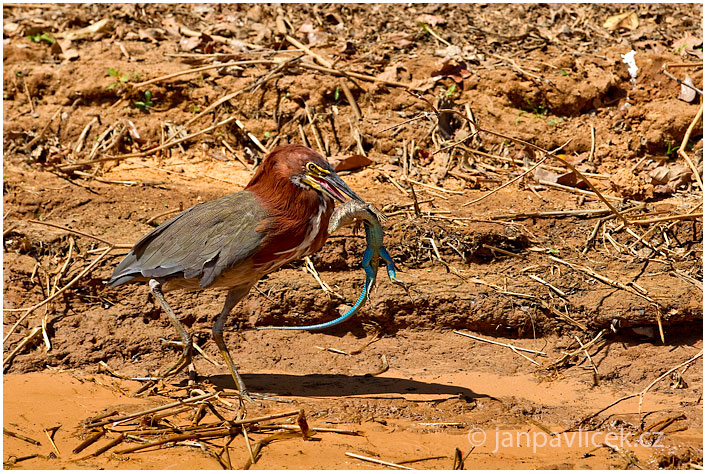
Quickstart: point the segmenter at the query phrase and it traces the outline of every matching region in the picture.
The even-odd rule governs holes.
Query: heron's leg
[[[168,316],[172,325],[176,328],[183,345],[183,350],[182,354],[176,363],[160,377],[163,378],[178,373],[191,363],[192,357],[192,347],[191,340],[186,330],[180,322],[174,312],[166,301],[161,288],[162,284],[154,279],[150,279],[149,284],[150,290],[157,300]]]
[[[241,397],[252,402],[244,383],[241,378],[236,369],[229,352],[223,340],[223,329],[228,316],[233,307],[250,291],[250,286],[231,289],[227,294],[225,303],[221,312],[217,318],[212,329],[213,338],[223,357],[236,385]]]

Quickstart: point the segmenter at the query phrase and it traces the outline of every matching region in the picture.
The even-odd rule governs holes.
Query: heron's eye
[[[316,176],[322,176],[328,174],[326,171],[319,166],[313,162],[308,162],[305,167],[306,171],[310,174]]]

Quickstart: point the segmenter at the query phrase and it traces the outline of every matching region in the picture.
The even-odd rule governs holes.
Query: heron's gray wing
[[[130,252],[114,271],[109,285],[116,286],[140,276],[148,278],[175,276],[186,278],[198,278],[201,287],[208,287],[225,269],[233,267],[251,257],[257,252],[264,237],[257,229],[263,229],[262,222],[267,218],[267,214],[254,194],[247,190],[197,205],[181,213],[158,227],[138,241]]]

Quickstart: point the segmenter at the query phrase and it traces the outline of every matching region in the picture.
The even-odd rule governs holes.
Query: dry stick
[[[469,148],[463,145],[456,145],[473,154],[479,155],[501,161],[519,165],[524,165],[527,163],[523,160],[515,159],[496,155]],[[610,179],[610,176],[598,173],[594,173],[584,172],[585,176],[601,179]],[[566,169],[562,167],[549,165],[546,165],[542,168],[554,171],[566,171]],[[478,133],[478,131],[473,134],[468,136],[467,136],[465,140],[461,140],[460,143]],[[443,151],[447,149],[452,147],[448,146],[438,151]],[[434,152],[433,155],[437,153],[439,152]]]
[[[49,128],[51,124],[61,111],[61,107],[59,107],[37,136],[28,143],[24,148],[28,150],[43,137]]]
[[[492,54],[492,56],[507,62],[511,65],[513,69],[515,69],[523,75],[529,77],[538,81],[542,82],[544,80],[540,76],[530,73],[521,68],[512,58],[507,58],[496,54]]]
[[[298,65],[304,68],[339,76],[364,80],[370,82],[382,83],[390,86],[399,87],[407,89],[413,89],[413,85],[381,79],[369,75],[348,71],[344,71],[303,62]]]
[[[608,332],[607,329],[603,329],[599,331],[595,337],[587,343],[582,346],[580,342],[580,348],[577,349],[570,353],[565,352],[558,360],[552,363],[546,367],[548,369],[553,368],[557,369],[560,364],[586,350],[593,345],[602,338]]]
[[[232,93],[227,94],[214,102],[201,112],[183,124],[182,127],[185,128],[196,120],[213,110],[221,104],[234,98],[242,93],[246,92],[259,86],[273,76],[273,75],[290,66],[292,62],[297,60],[302,56],[286,61],[270,72],[265,76],[263,76],[250,84]]]
[[[392,177],[384,171],[380,170],[378,170],[380,174],[381,174],[386,178],[401,192],[406,196],[410,195],[407,190],[406,190]]]
[[[355,99],[355,98],[346,81],[346,79],[343,79],[340,81],[341,87],[348,102],[351,107],[355,117],[358,122],[363,119],[363,115]]]
[[[265,153],[269,152],[268,151],[264,146],[252,133],[247,130],[246,130],[245,126],[240,120],[236,120],[236,124],[247,136],[258,148],[261,152]]]
[[[179,208],[178,209],[174,209],[163,212],[156,215],[147,220],[145,223],[149,225],[156,221],[158,219],[162,217],[183,211],[183,209]]]
[[[228,142],[224,137],[221,137],[221,141],[222,143],[231,153],[244,167],[245,169],[250,171],[251,169],[247,162],[244,160]]]
[[[90,129],[94,124],[98,123],[98,118],[93,116],[93,119],[85,126],[80,135],[77,141],[75,148],[75,153],[80,153],[83,148],[85,141],[85,139]]]
[[[111,156],[107,156],[82,162],[72,163],[71,166],[82,165],[89,165],[106,161],[119,161],[124,159],[144,157],[158,151],[169,148],[185,141],[186,141],[213,130],[232,121],[236,120],[234,116],[232,116],[212,126],[197,132],[193,133],[182,138],[150,149],[142,152]]]
[[[541,218],[578,217],[591,216],[593,217],[611,214],[611,210],[607,208],[601,209],[582,209],[555,211],[533,212],[498,215],[489,217],[492,220],[518,219],[535,218]]]
[[[591,182],[569,162],[555,154],[529,142],[501,134],[490,130],[479,128],[477,127],[480,132],[484,132],[501,138],[510,140],[523,145],[528,146],[545,154],[545,158],[551,156],[561,162],[570,169],[589,186],[590,189],[611,209],[613,213],[623,221],[625,225],[629,225],[627,219],[601,194]],[[455,110],[451,109],[441,109],[440,112],[451,112],[469,121],[467,117]],[[559,149],[563,148],[569,141],[562,145]]]
[[[452,331],[457,334],[477,340],[509,348],[514,348],[517,350],[523,351],[540,355],[547,356],[547,353],[540,351],[525,348],[488,339],[461,332],[456,330]]]
[[[106,433],[104,429],[93,434],[86,439],[75,448],[71,452],[75,454],[79,454],[83,450],[95,442],[99,439]]]
[[[538,180],[539,184],[573,193],[591,196],[594,197],[596,193],[586,190],[574,187],[563,185],[556,183],[548,181],[542,180]],[[608,200],[619,202],[623,202],[625,200],[622,198],[609,195],[609,196],[604,197]]]
[[[130,249],[134,245],[128,244],[115,244],[111,242],[96,236],[79,231],[66,227],[60,225],[42,221],[34,220],[28,220],[27,222],[34,224],[38,224],[55,228],[86,237],[102,242],[108,245],[113,248],[118,249]]]
[[[693,85],[689,84],[682,80],[681,80],[665,70],[661,71],[671,79],[679,83],[683,86],[684,86],[693,90],[701,95],[703,95],[703,91],[697,88]]]
[[[677,68],[686,67],[697,67],[701,68],[703,67],[703,63],[701,62],[697,63],[685,62],[681,62],[679,63],[667,63],[663,66],[670,68],[671,67],[679,67]]]
[[[497,192],[515,182],[521,179],[532,171],[539,166],[551,156],[547,155],[544,157],[533,166],[523,173],[515,178],[496,188],[488,192],[479,198],[473,200],[466,203],[461,206],[463,207],[477,203],[491,195]]]
[[[421,186],[432,189],[451,194],[463,195],[465,193],[458,191],[450,190],[440,187],[424,183],[408,178],[410,177],[405,177],[401,179],[403,180]]]
[[[567,315],[562,313],[553,306],[547,303],[539,297],[532,295],[507,291],[494,284],[490,283],[478,278],[470,278],[468,281],[490,287],[500,294],[515,297],[526,299],[536,302],[541,307],[554,315],[579,328],[585,331],[589,330],[586,326]]]
[[[24,87],[25,93],[27,96],[28,101],[30,106],[31,113],[33,116],[36,112],[35,111],[33,101],[32,103],[32,98],[25,80],[24,75],[22,80]]]
[[[589,163],[593,163],[594,159],[596,140],[595,133],[595,129],[593,125],[594,124],[590,124],[591,140],[591,145],[590,152],[588,160]]]
[[[170,443],[194,439],[211,438],[218,438],[241,433],[241,426],[247,422],[246,420],[236,420],[228,423],[240,425],[240,426],[232,426],[226,429],[209,430],[201,432],[181,434],[172,436],[167,438],[124,449],[116,452],[116,454],[126,454],[145,449]],[[257,443],[253,452],[256,458],[259,451]]]
[[[56,453],[57,457],[61,457],[60,451],[58,449],[52,437],[53,434],[56,430],[56,428],[52,434],[49,433],[49,430],[45,429],[43,429],[44,434],[46,435],[55,453]]]
[[[582,349],[586,357],[589,361],[596,375],[597,374],[598,376],[598,370],[591,357],[589,353],[584,346],[584,345],[581,341],[577,336],[574,336],[576,341],[577,341],[580,346],[580,349]]]
[[[70,235],[70,244],[67,257],[62,267],[57,274],[54,280],[52,287],[52,294],[57,291],[57,286],[61,278],[66,270],[71,259],[75,242],[74,238]]]
[[[528,274],[527,276],[532,279],[546,286],[552,290],[558,295],[563,298],[567,298],[567,294],[565,293],[561,290],[549,283],[537,276],[532,274]]]
[[[45,304],[47,304],[52,301],[60,295],[67,289],[77,282],[81,278],[97,265],[114,247],[110,244],[109,247],[95,259],[82,271],[73,279],[58,291],[43,301],[27,309],[27,310],[10,329],[3,340],[3,344],[6,343],[11,334],[15,331],[19,324],[21,324],[27,316],[40,307]]]
[[[345,455],[361,460],[374,463],[405,470],[416,470],[412,468],[407,466],[384,461],[378,459],[365,456],[353,453],[347,452],[346,451]]]
[[[95,426],[111,423],[117,423],[125,421],[129,419],[153,413],[178,406],[187,403],[192,403],[208,399],[210,397],[216,397],[218,393],[207,393],[158,407],[124,416],[114,420],[109,420]],[[292,416],[299,414],[299,410],[298,410],[247,419],[236,420],[228,422],[235,426],[238,425],[255,423],[268,420]],[[93,423],[92,425],[87,425],[88,428],[95,427]]]
[[[568,431],[579,427],[589,420],[600,414],[619,403],[625,400],[639,396],[639,413],[641,413],[641,407],[643,398],[651,388],[661,380],[671,373],[691,363],[698,358],[703,356],[703,351],[700,352],[688,360],[673,368],[667,371],[657,378],[641,391],[620,398],[598,411],[584,418],[572,427],[565,430]]]
[[[288,35],[285,35],[285,39],[297,48],[302,50],[309,55],[318,61],[324,67],[302,63],[301,66],[312,69],[352,78],[356,78],[369,81],[378,82],[401,87],[410,88],[409,85],[404,84],[393,81],[382,80],[375,77],[361,74],[341,71],[334,69],[333,64],[329,61],[292,37]]]
[[[319,275],[310,257],[308,256],[304,258],[305,264],[305,268],[315,279],[319,283],[321,287],[326,293],[330,293],[340,298],[344,298],[341,294],[335,291],[327,284],[323,281]]]
[[[424,28],[425,30],[430,33],[431,37],[432,36],[439,41],[447,46],[451,46],[451,44],[445,40],[434,31],[428,24],[424,23],[423,22]]]
[[[655,300],[624,284],[610,279],[602,275],[587,267],[585,267],[569,262],[553,256],[549,256],[550,259],[559,263],[565,264],[573,269],[583,272],[604,283],[614,287],[622,289],[640,297],[643,298],[651,303],[656,304]]]
[[[248,435],[245,425],[241,425],[242,431],[250,458],[252,464],[256,464],[256,460],[254,454]]]
[[[113,419],[103,420],[97,421],[86,425],[86,428],[93,428],[103,426],[111,423],[116,424],[141,416],[154,413],[186,404],[187,403],[192,403],[204,400],[210,398],[216,397],[217,393],[208,393],[182,400],[157,407],[145,410]]]
[[[321,154],[326,156],[327,155],[322,144],[322,138],[320,133],[314,122],[311,112],[309,107],[305,105],[305,111],[311,130],[316,142],[318,148]]]
[[[501,254],[504,255],[512,257],[524,259],[527,258],[522,255],[515,253],[487,244],[482,244],[482,248],[485,248]]]
[[[691,213],[689,214],[683,214],[671,216],[659,217],[649,219],[641,220],[631,220],[630,222],[631,224],[640,225],[656,223],[660,222],[673,221],[690,220],[694,220],[703,217],[703,213]]]
[[[683,141],[678,151],[679,154],[686,160],[694,174],[697,182],[701,190],[703,191],[703,184],[698,171],[694,164],[688,155],[686,154],[685,149],[686,147],[693,129],[701,116],[702,116],[704,103],[701,103],[700,107],[698,112],[694,118],[684,136]]]
[[[79,459],[84,459],[92,457],[96,457],[114,447],[121,443],[125,440],[126,436],[125,434],[121,434],[116,438],[112,440],[105,445],[96,450],[93,454]]]
[[[5,428],[3,428],[3,434],[9,436],[13,437],[26,442],[37,446],[41,446],[41,442],[35,440],[31,438],[26,436],[9,430]]]
[[[633,242],[628,248],[633,248],[640,242],[646,243],[644,239],[649,235],[659,228],[659,226],[653,226],[645,232],[641,236],[638,240]],[[701,202],[688,211],[688,214],[692,214],[704,204]],[[680,221],[676,221],[667,226],[667,230],[672,228]]]
[[[286,40],[297,48],[300,49],[317,60],[319,63],[328,68],[333,68],[333,63],[332,63],[313,51],[312,50],[289,35],[285,35]]]
[[[328,432],[347,435],[356,436],[362,436],[359,431],[334,428],[314,427],[310,427],[310,434],[312,431],[316,432]],[[257,428],[262,429],[282,429],[297,430],[301,430],[300,425],[288,424],[272,424],[270,425],[262,425]]]
[[[277,63],[277,61],[271,60],[247,60],[245,61],[234,61],[195,68],[162,76],[157,78],[146,81],[140,83],[132,84],[132,88],[139,88],[144,86],[176,77],[208,70],[242,65],[263,64],[272,64]]]
[[[414,187],[413,182],[406,179],[409,185],[410,191],[412,195],[413,199],[413,206],[416,217],[421,217],[421,212],[417,196]],[[402,211],[400,212],[404,212],[406,211]]]

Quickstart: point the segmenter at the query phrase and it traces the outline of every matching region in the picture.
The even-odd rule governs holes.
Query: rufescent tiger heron
[[[318,251],[328,238],[327,228],[336,200],[344,202],[348,197],[364,202],[336,173],[326,159],[309,148],[299,145],[279,146],[268,154],[244,190],[187,209],[161,225],[140,239],[113,272],[109,285],[113,287],[132,281],[148,281],[151,292],[167,314],[180,336],[184,349],[179,359],[162,377],[178,373],[191,363],[192,347],[190,337],[164,298],[164,292],[178,289],[199,290],[210,288],[223,288],[228,290],[225,303],[213,326],[212,335],[242,397],[248,399],[249,395],[224,342],[223,329],[229,313],[259,279],[287,263]]]

